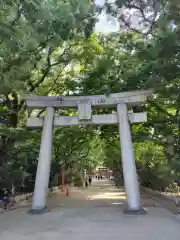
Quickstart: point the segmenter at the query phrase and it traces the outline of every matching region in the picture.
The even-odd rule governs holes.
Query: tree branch
[[[45,69],[40,71],[44,72],[43,73],[43,74],[39,80],[40,81],[38,81],[33,85],[30,87],[29,91],[32,92],[37,88],[38,88],[40,84],[44,81],[48,74],[52,66],[51,64],[50,57],[53,52],[52,48],[50,47],[49,47],[47,56],[46,60],[46,64],[47,64]]]
[[[139,30],[135,28],[133,28],[131,27],[129,22],[125,20],[125,18],[122,14],[119,18],[119,20],[121,20],[125,25],[129,30],[130,28],[130,30],[142,35],[142,32]]]
[[[10,25],[12,26],[19,20],[21,16],[21,13],[20,2],[17,6],[17,14],[15,18],[11,23]]]
[[[146,36],[150,34],[150,33],[152,34],[153,27],[155,26],[156,22],[157,13],[158,13],[156,5],[158,3],[154,0],[152,1],[154,2],[150,2],[146,3],[143,1],[138,1],[138,6],[137,4],[132,2],[133,1],[129,1],[125,3],[124,4],[125,8],[130,10],[133,9],[138,11],[141,15],[142,19],[144,22],[149,24],[149,26],[146,32],[143,32],[137,29],[130,26],[130,22],[127,20],[125,20],[125,17],[122,12],[122,14],[119,18],[125,25],[127,28],[139,34]],[[148,8],[146,7],[151,7],[151,11],[153,12],[153,16],[152,19],[148,18],[145,13],[145,10]]]

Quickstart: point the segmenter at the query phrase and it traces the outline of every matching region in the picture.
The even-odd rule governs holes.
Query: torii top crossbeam
[[[146,101],[148,96],[152,95],[152,90],[144,90],[140,91],[133,91],[118,93],[114,93],[107,96],[108,95],[104,95],[82,96],[30,96],[28,95],[24,97],[25,103],[26,106],[30,108],[42,108],[51,107],[60,108],[77,107],[78,104],[84,102],[90,102],[91,106],[98,107],[111,107],[116,105],[119,103],[124,103],[128,104],[135,105],[142,103]]]

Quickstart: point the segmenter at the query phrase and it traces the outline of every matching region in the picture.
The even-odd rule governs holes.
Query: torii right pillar
[[[134,155],[130,128],[128,114],[127,106],[125,103],[121,103],[117,105],[117,110],[119,122],[120,145],[121,149],[122,159],[123,170],[124,182],[125,189],[127,202],[127,209],[124,210],[124,213],[131,214],[143,214],[147,212],[141,207],[140,193],[138,179],[136,168]]]

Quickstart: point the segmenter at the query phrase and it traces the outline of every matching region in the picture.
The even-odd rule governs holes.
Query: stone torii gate
[[[146,112],[138,113],[133,113],[133,111],[128,111],[127,105],[135,105],[144,103],[152,93],[151,89],[143,91],[136,91],[120,93],[116,93],[108,95],[80,96],[27,96],[24,98],[25,104],[28,108],[39,109],[45,109],[46,112],[44,117],[37,118],[33,117],[28,118],[27,127],[43,127],[39,157],[34,190],[31,213],[40,213],[44,211],[46,207],[46,202],[52,154],[52,141],[53,127],[56,126],[81,125],[90,125],[88,124],[96,125],[119,124],[120,145],[122,157],[123,172],[127,203],[128,206],[125,212],[128,213],[142,213],[143,211],[141,204],[139,187],[134,156],[129,122],[134,123],[143,122],[147,121],[147,116]],[[67,108],[78,108],[78,116],[57,116],[55,113],[55,109],[60,109]],[[117,108],[117,112],[113,112],[112,114],[92,115],[92,107],[102,108],[115,107]]]

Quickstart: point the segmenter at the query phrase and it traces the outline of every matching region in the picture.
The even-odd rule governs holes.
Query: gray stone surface
[[[109,197],[113,191],[107,184],[99,190],[101,194],[98,201],[98,195],[93,195],[96,200],[94,205],[92,200],[85,200],[91,202],[90,204],[83,204],[78,206],[72,203],[65,206],[60,206],[51,209],[51,211],[42,215],[29,215],[24,208],[11,212],[0,214],[0,240],[51,240],[61,240],[59,239],[68,240],[87,240],[91,239],[104,240],[114,239],[127,240],[180,240],[180,221],[173,214],[159,206],[157,207],[148,207],[148,215],[132,216],[123,214],[124,203],[114,198],[114,200]],[[102,195],[104,194],[103,204],[102,205]],[[96,192],[98,192],[98,185],[96,186]],[[87,194],[91,193],[86,190]],[[92,189],[88,191],[93,191]]]

